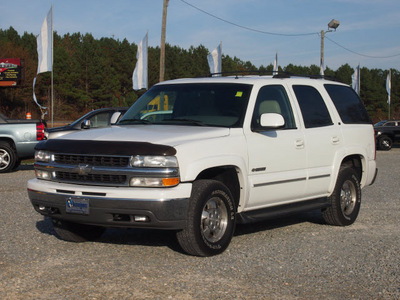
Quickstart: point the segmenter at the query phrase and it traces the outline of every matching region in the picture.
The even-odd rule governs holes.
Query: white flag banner
[[[207,56],[208,62],[210,69],[211,74],[217,73],[221,73],[222,71],[222,43]]]
[[[45,72],[52,72],[53,68],[52,55],[53,37],[52,22],[52,6],[42,24],[40,33],[37,37],[38,66],[37,74]],[[40,105],[37,100],[35,93],[35,86],[37,77],[35,77],[33,81],[33,99],[36,104],[42,109],[47,109],[47,107]]]
[[[148,34],[146,34],[146,35],[143,39],[138,46],[137,53],[137,57],[136,55],[137,61],[136,66],[134,70],[132,79],[133,81],[133,89],[135,90],[146,89],[148,88]]]
[[[38,61],[39,59],[37,74],[52,71],[52,41],[53,37],[52,28],[52,9],[50,9],[41,27],[41,31],[37,38],[37,43]]]
[[[360,95],[360,66],[358,65],[355,70],[353,74],[352,75],[352,87],[357,94]]]
[[[273,66],[273,75],[277,75],[278,73],[278,53],[276,53],[276,55]]]
[[[391,74],[390,70],[388,76],[387,74],[386,84],[386,88],[388,95],[388,101],[387,101],[390,106],[391,98]]]

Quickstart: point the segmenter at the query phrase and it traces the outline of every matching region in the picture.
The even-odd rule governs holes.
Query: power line
[[[247,30],[259,33],[268,35],[283,36],[301,36],[320,35],[320,33],[319,32],[315,32],[296,34],[287,34],[270,32],[256,29],[245,26],[226,20],[208,12],[193,5],[184,0],[180,0],[180,1],[193,8],[201,12],[219,20],[228,24]],[[373,56],[360,53],[359,53],[341,45],[328,37],[324,37],[329,40],[333,43],[342,48],[345,50],[357,55],[369,58],[383,59],[387,58],[391,58],[395,57],[400,56],[400,54],[391,55],[387,56]]]
[[[324,37],[327,39],[338,46],[344,49],[345,50],[357,55],[369,58],[375,58],[380,59],[391,58],[395,57],[400,56],[400,54],[391,55],[387,56],[373,56],[360,53],[357,52],[347,48],[343,46],[326,36]]]
[[[234,26],[247,30],[255,32],[269,35],[282,36],[301,36],[318,35],[318,32],[307,33],[295,34],[287,34],[270,32],[256,29],[241,25],[221,18],[208,12],[197,7],[189,3],[184,0],[179,0],[182,2],[201,12],[219,20]]]

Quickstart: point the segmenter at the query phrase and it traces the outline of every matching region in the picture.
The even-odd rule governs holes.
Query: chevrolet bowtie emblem
[[[90,165],[84,164],[79,164],[77,169],[77,173],[82,176],[88,175],[92,170],[92,167]]]

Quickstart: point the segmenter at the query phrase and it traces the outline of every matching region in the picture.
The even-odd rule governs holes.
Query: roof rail
[[[269,75],[273,77],[274,78],[291,78],[298,77],[302,78],[319,79],[324,79],[332,81],[340,81],[334,77],[330,76],[322,75],[315,75],[299,74],[295,74],[288,72],[280,72],[277,74],[273,74],[276,72],[266,71],[256,71],[258,70],[250,71],[243,70],[241,71],[231,71],[227,72],[211,73],[206,76],[202,76],[205,77],[228,76],[233,76],[237,79],[242,76],[248,76],[252,75],[259,76],[264,76]]]

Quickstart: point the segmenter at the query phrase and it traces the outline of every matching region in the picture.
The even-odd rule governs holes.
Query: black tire
[[[77,242],[77,243],[89,241],[93,241],[99,239],[105,231],[104,227],[95,226],[69,222],[64,220],[52,219],[53,227],[56,233],[60,239],[71,242]]]
[[[391,138],[385,135],[383,136],[381,136],[378,141],[378,146],[380,150],[384,150],[387,151],[391,149],[392,147],[393,142]]]
[[[197,256],[212,256],[222,253],[228,246],[232,238],[234,232],[236,221],[236,210],[234,201],[230,191],[225,185],[218,181],[212,180],[199,180],[194,182],[188,211],[188,218],[186,228],[181,231],[177,232],[177,239],[183,250],[189,254]]]
[[[334,190],[332,194],[329,198],[331,206],[323,210],[323,217],[327,224],[338,226],[347,226],[354,223],[359,213],[361,202],[361,193],[360,182],[356,172],[353,168],[345,167],[340,170]]]
[[[15,151],[12,146],[8,143],[3,141],[0,141],[0,173],[6,173],[12,171],[18,159]]]

